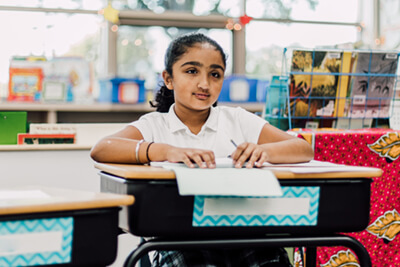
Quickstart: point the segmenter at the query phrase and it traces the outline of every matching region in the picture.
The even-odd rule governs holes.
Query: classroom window
[[[293,47],[315,48],[320,47],[326,48],[345,47],[357,41],[359,33],[357,27],[353,26],[328,25],[314,24],[304,24],[300,23],[292,24],[285,24],[279,23],[254,21],[247,26],[246,31],[246,73],[254,77],[265,78],[266,76],[279,74],[283,71],[282,67],[283,52],[284,48]]]
[[[8,75],[8,71],[11,58],[17,56],[21,57],[32,56],[43,56],[49,59],[55,57],[67,56],[82,57],[93,64],[96,73],[101,66],[100,61],[101,29],[104,25],[103,18],[97,15],[85,14],[57,13],[34,12],[22,11],[0,11],[0,24],[3,25],[0,29],[0,36],[4,37],[1,44],[0,59],[0,97],[4,97],[7,93]]]
[[[232,43],[232,35],[231,31],[222,29],[192,29],[171,27],[149,26],[151,27],[128,26],[120,26],[118,30],[117,51],[117,74],[121,77],[138,77],[146,80],[146,87],[150,89],[157,87],[157,82],[160,78],[160,74],[164,68],[164,56],[168,45],[173,38],[184,33],[196,31],[201,31],[217,41],[221,45],[228,55],[226,76],[230,74],[232,69],[232,63],[230,58]]]
[[[337,0],[333,1],[313,0],[290,0],[282,1],[260,0],[246,0],[246,13],[250,16],[255,18],[276,19],[285,19],[309,21],[340,22],[354,23],[358,22],[359,0]]]
[[[387,49],[399,49],[400,47],[400,2],[393,0],[383,0],[379,2],[380,4],[380,10],[379,17],[380,19],[379,24],[381,28],[379,29],[381,37],[380,40],[383,47]]]
[[[75,9],[94,10],[98,10],[104,7],[106,1],[104,0],[47,0],[2,0],[1,3],[2,6],[25,7],[53,8],[62,9]]]
[[[194,0],[190,1],[186,0],[164,0],[166,1],[154,0],[141,1],[137,0],[112,0],[112,6],[117,9],[122,10],[147,10],[152,11],[156,13],[162,13],[166,11],[190,12],[196,15],[221,14],[228,16],[236,17],[240,16],[240,7],[241,0],[211,0],[207,1],[201,0]]]

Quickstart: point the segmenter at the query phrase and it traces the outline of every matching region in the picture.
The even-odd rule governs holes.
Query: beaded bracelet
[[[146,155],[148,162],[152,161],[149,159],[149,147],[155,142],[150,142],[147,147],[146,151]]]
[[[141,140],[138,142],[137,142],[135,151],[136,157],[136,163],[140,163],[139,156],[139,151],[141,143],[145,142],[144,141],[143,139]]]

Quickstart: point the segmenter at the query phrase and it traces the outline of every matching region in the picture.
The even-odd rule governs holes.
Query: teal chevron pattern
[[[0,222],[0,266],[34,266],[54,264],[67,263],[71,262],[71,258],[73,235],[73,226],[74,222],[73,217],[65,217],[59,218],[38,219],[28,220],[8,221]],[[20,254],[16,251],[12,251],[12,243],[13,237],[20,236],[24,234],[39,234],[48,233],[50,232],[62,232],[62,237],[61,250],[56,249],[52,251],[25,253]],[[37,240],[37,242],[46,242],[46,240]]]
[[[309,213],[304,215],[270,215],[266,214],[254,215],[203,215],[204,207],[204,202],[207,196],[195,196],[194,200],[194,204],[192,225],[195,227],[238,226],[312,226],[317,224],[320,188],[315,186],[305,187],[300,187],[282,186],[283,196],[273,198],[309,198],[310,202]],[[222,197],[215,197],[211,196],[210,198],[224,198]]]

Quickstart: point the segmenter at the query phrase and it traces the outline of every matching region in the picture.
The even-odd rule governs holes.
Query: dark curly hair
[[[182,55],[186,53],[188,49],[200,43],[207,43],[213,46],[216,50],[220,52],[225,67],[226,65],[226,55],[220,45],[216,41],[205,35],[200,33],[189,33],[181,36],[172,41],[169,46],[166,52],[164,61],[165,67],[165,71],[167,71],[169,75],[173,76],[172,69],[174,63],[180,59]],[[160,112],[168,112],[171,105],[175,102],[174,97],[174,91],[167,88],[165,84],[162,84],[156,95],[155,99],[156,103],[149,103],[154,107],[156,107],[156,110]]]

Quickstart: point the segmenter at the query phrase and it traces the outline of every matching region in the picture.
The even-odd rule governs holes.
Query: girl
[[[215,158],[231,156],[236,168],[260,166],[267,161],[273,163],[287,163],[306,162],[313,158],[312,148],[306,141],[292,136],[274,127],[263,119],[239,107],[216,107],[216,103],[222,87],[226,65],[226,55],[218,43],[203,34],[196,33],[182,36],[174,40],[167,50],[165,57],[165,69],[162,74],[164,82],[156,97],[156,105],[157,111],[146,114],[120,131],[99,141],[92,149],[91,156],[95,161],[119,163],[148,163],[152,161],[184,162],[187,166],[193,168],[196,164],[201,168],[215,168]],[[161,259],[154,262],[155,266],[220,266],[218,262],[228,262],[242,266],[291,266],[283,249],[259,250],[187,251],[160,251],[156,256],[161,255]]]

